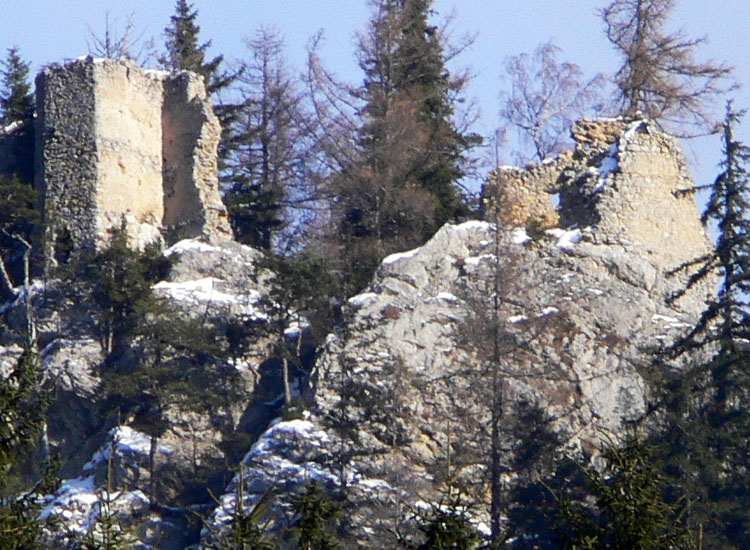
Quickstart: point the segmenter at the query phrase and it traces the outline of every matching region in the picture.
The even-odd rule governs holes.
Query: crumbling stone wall
[[[621,245],[644,256],[657,268],[668,271],[709,251],[712,245],[699,220],[692,192],[685,192],[694,186],[679,142],[659,129],[652,121],[618,119],[581,120],[571,129],[576,148],[542,164],[519,168],[505,168],[491,174],[484,192],[486,218],[499,220],[500,224],[523,226],[534,220],[543,227],[550,226],[589,228],[584,237],[595,243]],[[559,194],[559,205],[555,208],[548,197],[555,192]]]
[[[62,261],[70,251],[95,249],[107,241],[111,229],[125,225],[132,246],[140,248],[165,236],[168,241],[194,237],[216,240],[232,238],[218,186],[216,159],[220,130],[200,77],[189,72],[173,76],[165,72],[144,70],[131,61],[87,58],[59,66],[52,66],[37,76],[36,183],[42,193],[47,266]]]
[[[210,238],[229,238],[231,234],[226,215],[226,210],[217,191],[219,185],[218,180],[217,151],[221,135],[221,127],[208,102],[203,84],[189,73],[183,73],[164,83],[164,101],[162,115],[163,174],[164,196],[164,213],[163,222],[168,231],[168,240],[175,241],[204,234]]]
[[[553,161],[541,164],[531,164],[525,168],[506,166],[497,169],[490,174],[482,192],[483,209],[486,217],[499,220],[504,226],[526,226],[532,223],[544,228],[558,227],[559,216],[550,196],[556,192],[555,184],[562,168],[566,163],[567,155]]]
[[[669,270],[707,253],[712,245],[699,219],[693,195],[689,190],[695,186],[679,143],[675,138],[664,133],[652,121],[636,120],[625,124],[609,145],[605,143],[592,148],[582,169],[574,166],[560,178],[560,206],[561,222],[566,225],[592,226],[591,239],[595,242],[607,244],[620,244],[640,252],[659,268]]]

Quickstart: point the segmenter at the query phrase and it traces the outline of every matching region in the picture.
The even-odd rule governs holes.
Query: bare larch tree
[[[669,18],[679,0],[615,0],[599,12],[605,24],[606,36],[622,57],[622,64],[614,77],[618,89],[616,99],[623,114],[632,115],[640,113],[669,124],[672,130],[680,128],[683,135],[695,135],[699,132],[714,129],[712,110],[715,100],[735,86],[730,79],[733,67],[712,60],[700,61],[695,58],[696,49],[706,42],[706,38],[689,39],[683,31],[669,32],[665,29]]]

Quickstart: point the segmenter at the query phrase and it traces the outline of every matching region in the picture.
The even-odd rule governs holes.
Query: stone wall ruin
[[[571,130],[576,147],[547,162],[522,168],[509,167],[497,170],[491,174],[484,193],[485,209],[489,215],[504,225],[527,226],[532,223],[539,227],[587,228],[584,238],[596,244],[621,245],[647,259],[660,270],[668,271],[709,251],[712,245],[698,217],[693,195],[689,190],[695,187],[679,142],[659,129],[655,123],[645,120],[618,119],[580,120]],[[557,193],[559,204],[553,205],[550,197]]]
[[[213,241],[231,238],[226,212],[220,197],[217,173],[217,151],[221,130],[200,77],[186,72],[177,75],[142,69],[131,61],[87,57],[66,64],[47,68],[37,76],[37,102],[35,184],[42,194],[46,264],[50,266],[64,260],[70,251],[95,250],[107,242],[111,229],[125,226],[132,247],[142,248],[149,243],[164,238],[169,242],[196,237]]]

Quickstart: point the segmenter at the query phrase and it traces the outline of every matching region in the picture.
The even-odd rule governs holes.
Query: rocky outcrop
[[[645,349],[670,340],[698,315],[704,296],[691,296],[671,308],[664,303],[680,282],[665,277],[659,265],[619,244],[597,243],[591,230],[551,230],[535,241],[521,229],[499,228],[485,222],[470,222],[457,226],[445,226],[421,248],[386,258],[368,291],[349,300],[347,322],[342,331],[330,337],[318,363],[310,411],[302,419],[278,423],[263,435],[243,461],[244,494],[249,506],[273,486],[278,491],[275,520],[279,526],[288,522],[288,499],[306,479],[316,479],[333,490],[346,488],[347,526],[351,544],[391,546],[393,529],[406,515],[404,510],[417,508],[426,500],[437,501],[447,478],[457,480],[480,501],[487,497],[488,425],[490,414],[492,368],[498,367],[503,395],[502,416],[503,477],[509,484],[531,475],[534,465],[519,467],[515,457],[523,452],[523,434],[538,431],[540,420],[558,442],[557,453],[595,452],[603,438],[619,436],[626,425],[644,414],[646,385],[637,371]],[[230,487],[214,517],[214,532],[229,519],[240,477]],[[479,528],[486,528],[487,518],[481,511],[476,518]]]
[[[201,237],[214,241],[232,238],[219,192],[216,169],[220,125],[213,112],[200,77],[186,72],[173,76],[165,72],[144,70],[131,61],[86,57],[64,65],[48,67],[37,76],[36,184],[43,194],[46,260],[48,266],[64,261],[71,251],[92,250],[108,241],[110,229],[124,226],[134,247],[141,248],[167,234],[170,244],[184,238]]]
[[[200,380],[231,384],[231,400],[218,398],[208,406],[191,395],[168,404],[163,411],[165,427],[155,438],[146,435],[131,417],[118,417],[117,408],[106,402],[102,383],[104,371],[137,359],[138,341],[119,358],[106,355],[92,304],[77,282],[51,280],[36,282],[31,290],[38,324],[45,383],[53,389],[47,430],[51,451],[62,458],[62,487],[45,501],[44,515],[60,519],[50,534],[50,544],[63,549],[65,540],[94,526],[101,511],[102,499],[112,497],[112,505],[134,542],[161,548],[183,548],[195,540],[200,526],[194,522],[194,512],[212,508],[206,486],[219,493],[231,477],[228,469],[242,454],[278,411],[274,397],[281,392],[274,367],[265,365],[271,351],[268,338],[255,336],[251,345],[230,354],[226,349],[203,353],[196,367]],[[175,263],[167,279],[156,284],[153,291],[172,306],[169,322],[178,323],[188,318],[219,338],[232,323],[261,322],[265,319],[263,300],[268,290],[269,275],[258,267],[260,252],[227,240],[218,244],[189,238],[164,251]],[[0,308],[5,322],[0,333],[0,370],[9,369],[22,351],[13,334],[24,329],[25,292],[14,302]]]

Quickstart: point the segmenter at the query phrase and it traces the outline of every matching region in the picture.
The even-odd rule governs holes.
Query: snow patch
[[[618,162],[617,158],[618,150],[618,146],[616,142],[610,146],[607,151],[605,157],[596,171],[598,175],[598,181],[593,190],[594,193],[601,191],[604,187],[607,179],[610,174],[618,169]]]
[[[569,250],[575,247],[576,244],[581,241],[582,234],[580,229],[565,230],[557,228],[555,229],[546,230],[546,234],[551,236],[557,239],[556,246],[564,250]]]
[[[440,300],[453,303],[459,302],[459,299],[454,295],[450,293],[446,292],[441,292],[435,297],[439,300]]]
[[[181,241],[164,251],[164,256],[168,257],[174,254],[181,254],[188,251],[209,252],[222,252],[223,250],[218,247],[210,245],[197,239],[186,239]]]
[[[485,221],[475,220],[469,220],[453,227],[458,230],[464,231],[471,230],[479,230],[488,231],[494,229],[494,224]]]
[[[541,313],[537,314],[536,317],[539,318],[547,316],[559,312],[558,308],[551,306],[547,306],[549,307],[544,308]]]
[[[531,240],[531,238],[526,232],[525,228],[517,228],[512,231],[511,236],[511,242],[514,244],[523,244]]]
[[[524,315],[514,315],[516,316],[511,316],[506,319],[508,323],[515,324],[522,322],[528,319],[528,317]]]
[[[480,256],[470,257],[464,259],[464,263],[467,265],[477,266],[481,263],[485,261],[495,261],[497,257],[493,254],[484,254]]]
[[[358,307],[363,305],[369,301],[377,298],[379,296],[375,293],[370,292],[364,293],[356,295],[348,299],[348,303],[354,306]]]
[[[382,265],[389,265],[397,262],[403,259],[407,259],[413,257],[420,251],[420,247],[415,249],[403,252],[391,254],[382,260]]]
[[[265,314],[253,307],[260,297],[260,293],[256,290],[248,290],[246,294],[240,297],[219,291],[215,289],[216,284],[225,282],[220,279],[211,277],[183,282],[171,282],[163,281],[155,284],[152,288],[165,294],[176,301],[185,301],[197,303],[208,303],[234,305],[244,305],[246,314],[258,319],[267,319]]]

